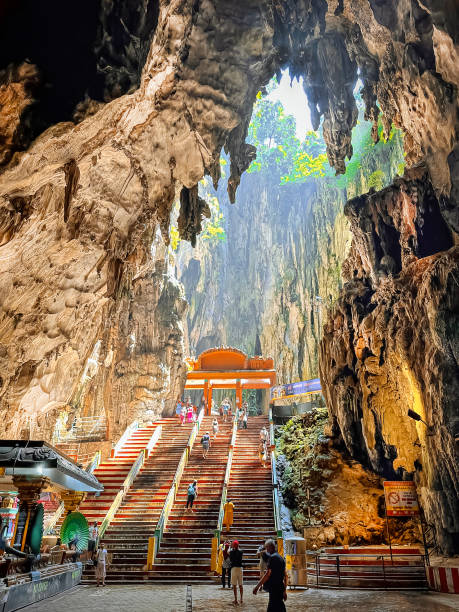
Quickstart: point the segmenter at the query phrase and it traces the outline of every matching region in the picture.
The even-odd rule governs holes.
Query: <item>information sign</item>
[[[386,512],[387,516],[397,517],[406,516],[415,516],[419,515],[419,508],[416,490],[415,483],[410,481],[384,481],[384,489],[386,505]]]

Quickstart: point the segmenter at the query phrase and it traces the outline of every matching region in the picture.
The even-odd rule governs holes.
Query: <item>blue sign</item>
[[[278,385],[271,388],[271,398],[274,399],[280,398],[288,396],[305,394],[313,392],[321,392],[321,385],[319,377],[314,379],[283,385]]]

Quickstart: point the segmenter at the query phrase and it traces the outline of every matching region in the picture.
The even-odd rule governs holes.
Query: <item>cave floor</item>
[[[66,609],[76,612],[86,612],[91,611],[104,612],[109,611],[150,612],[155,609],[164,612],[185,612],[185,585],[166,586],[162,585],[146,586],[142,585],[116,586],[108,585],[104,588],[84,585],[80,585],[66,592],[22,609],[26,612],[32,611],[61,612]],[[324,612],[335,611],[344,612],[358,610],[362,612],[448,612],[459,609],[459,596],[431,592],[427,593],[417,592],[352,591],[320,590],[289,590],[287,606],[288,612],[306,611],[311,612]],[[193,586],[193,611],[206,612],[219,612],[235,608],[232,604],[232,594],[228,590],[224,591],[215,586]],[[266,594],[259,594],[255,597],[251,592],[253,586],[246,585],[246,600],[243,605],[236,608],[249,612],[260,612],[266,610],[268,598]]]

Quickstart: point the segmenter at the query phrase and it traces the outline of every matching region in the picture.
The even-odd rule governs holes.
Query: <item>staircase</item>
[[[109,583],[142,582],[147,579],[146,563],[149,537],[153,536],[157,522],[162,510],[165,499],[170,488],[182,453],[186,445],[192,428],[192,424],[180,426],[176,418],[166,418],[154,424],[162,426],[162,435],[137,477],[132,484],[119,509],[109,526],[103,538],[111,557],[111,562],[108,568],[106,581]],[[84,581],[89,582],[94,579],[93,571],[89,568],[84,577]]]
[[[99,465],[99,467],[93,473],[104,487],[104,491],[98,496],[94,494],[89,495],[80,505],[79,510],[86,518],[91,525],[94,520],[100,525],[121,487],[132,466],[142,449],[146,447],[155,429],[162,422],[160,421],[150,426],[135,430],[127,440],[116,456],[107,460]]]
[[[149,580],[165,583],[203,583],[211,581],[210,571],[211,543],[217,523],[232,431],[232,423],[221,423],[218,438],[213,439],[211,425],[213,417],[208,416],[203,419],[200,430],[181,480],[175,504],[172,508],[153,570],[149,574]],[[185,512],[188,486],[195,478],[198,482],[198,497],[194,504],[194,512]],[[211,433],[211,446],[207,458],[203,460],[200,439],[207,430]]]
[[[244,579],[257,580],[259,576],[259,560],[256,554],[259,545],[269,538],[276,540],[276,535],[273,506],[271,466],[263,468],[258,457],[259,439],[260,430],[265,425],[269,430],[269,420],[267,416],[249,417],[247,430],[238,430],[233,457],[232,467],[227,496],[234,504],[234,521],[228,537],[226,532],[222,530],[221,539],[222,543],[225,539],[238,540],[240,547],[243,552]]]

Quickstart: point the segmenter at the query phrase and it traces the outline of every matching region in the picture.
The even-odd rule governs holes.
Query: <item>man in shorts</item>
[[[205,459],[207,456],[209,450],[210,444],[210,434],[211,433],[207,432],[202,436],[201,441],[201,442],[203,449],[203,458]]]
[[[233,587],[234,597],[234,604],[237,605],[238,604],[237,595],[237,586],[239,586],[240,596],[240,603],[243,604],[243,572],[242,563],[243,551],[239,548],[239,544],[237,540],[234,540],[232,546],[230,553],[231,575],[231,583]]]

